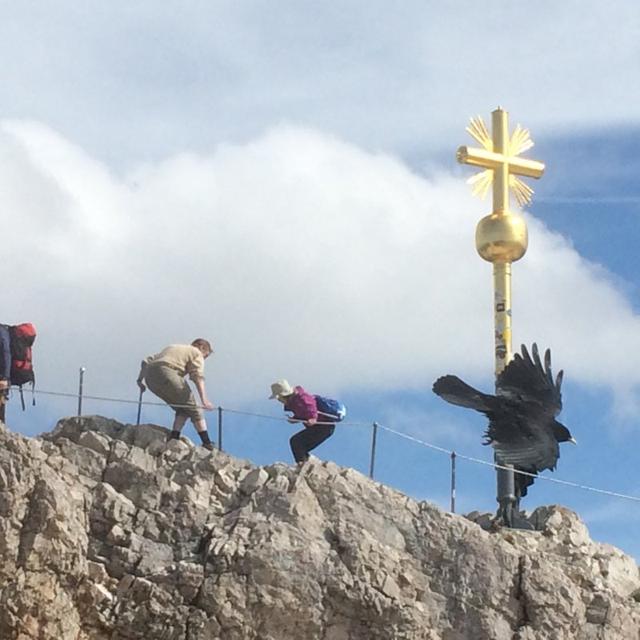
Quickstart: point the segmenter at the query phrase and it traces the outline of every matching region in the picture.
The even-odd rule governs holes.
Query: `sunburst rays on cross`
[[[527,129],[517,125],[508,142],[508,147],[505,154],[507,162],[532,148],[534,144]],[[493,154],[494,146],[492,138],[481,116],[472,117],[466,131],[488,152]],[[472,193],[482,198],[485,197],[494,180],[494,168],[488,168],[471,177],[468,182],[472,187]],[[516,175],[509,172],[509,187],[513,192],[518,204],[523,207],[531,202],[534,191]]]

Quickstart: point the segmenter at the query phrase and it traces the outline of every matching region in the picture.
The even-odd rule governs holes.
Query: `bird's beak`
[[[576,439],[572,437],[567,441],[575,445],[577,445],[577,441],[575,440]]]

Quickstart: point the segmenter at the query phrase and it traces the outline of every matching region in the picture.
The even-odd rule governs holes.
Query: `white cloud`
[[[388,155],[368,153],[338,139],[307,129],[279,127],[247,144],[221,146],[209,156],[185,154],[142,166],[121,181],[75,145],[38,123],[3,122],[0,135],[0,191],[12,221],[4,238],[6,264],[10,265],[3,322],[34,321],[40,330],[36,353],[40,388],[73,391],[78,365],[87,366],[87,393],[133,396],[139,359],[171,342],[189,340],[199,335],[215,340],[216,356],[207,363],[212,397],[228,404],[263,396],[272,379],[284,376],[324,390],[367,389],[429,389],[435,376],[453,371],[484,387],[490,386],[492,354],[491,267],[474,253],[475,225],[488,206],[471,198],[466,184],[445,174],[427,178],[412,173],[402,162]],[[514,339],[553,347],[554,365],[564,367],[573,382],[630,390],[640,383],[640,372],[628,355],[640,350],[638,318],[604,271],[580,258],[565,239],[551,233],[530,217],[530,251],[514,268]]]
[[[333,132],[361,147],[392,149],[406,156],[425,148],[451,148],[464,142],[462,128],[469,115],[488,112],[500,104],[539,136],[544,128],[561,130],[638,123],[638,83],[629,82],[637,73],[640,17],[635,0],[604,3],[592,0],[544,1],[526,5],[500,0],[489,3],[449,3],[415,0],[396,6],[380,0],[340,3],[302,3],[282,0],[277,9],[265,2],[112,2],[60,0],[51,4],[15,3],[0,22],[0,56],[12,62],[0,68],[3,112],[49,121],[99,156],[128,167],[140,157],[161,157],[185,148],[209,150],[222,140],[246,141],[282,120]]]
[[[603,267],[581,258],[561,236],[551,233],[538,221],[530,219],[530,249],[518,270],[518,293],[514,308],[518,308],[515,334],[518,341],[538,340],[539,344],[553,347],[555,366],[566,368],[572,379],[593,385],[613,387],[619,401],[638,385],[640,377],[634,362],[628,355],[640,347],[640,323],[623,291],[617,287],[616,279]]]

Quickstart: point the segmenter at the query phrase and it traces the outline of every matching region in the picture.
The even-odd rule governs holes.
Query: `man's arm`
[[[147,364],[144,359],[141,364],[140,372],[137,379],[137,384],[142,392],[146,392],[146,387],[144,383],[144,380],[146,372]]]
[[[212,410],[215,406],[208,400],[205,387],[204,378],[198,377],[193,381],[200,397],[202,406],[208,410]]]

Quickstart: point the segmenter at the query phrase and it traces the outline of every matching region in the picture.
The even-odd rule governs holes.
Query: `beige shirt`
[[[183,376],[188,374],[191,380],[204,379],[204,358],[202,352],[196,347],[189,345],[177,345],[170,345],[157,354],[149,356],[142,361],[143,366],[160,365],[176,370]]]

